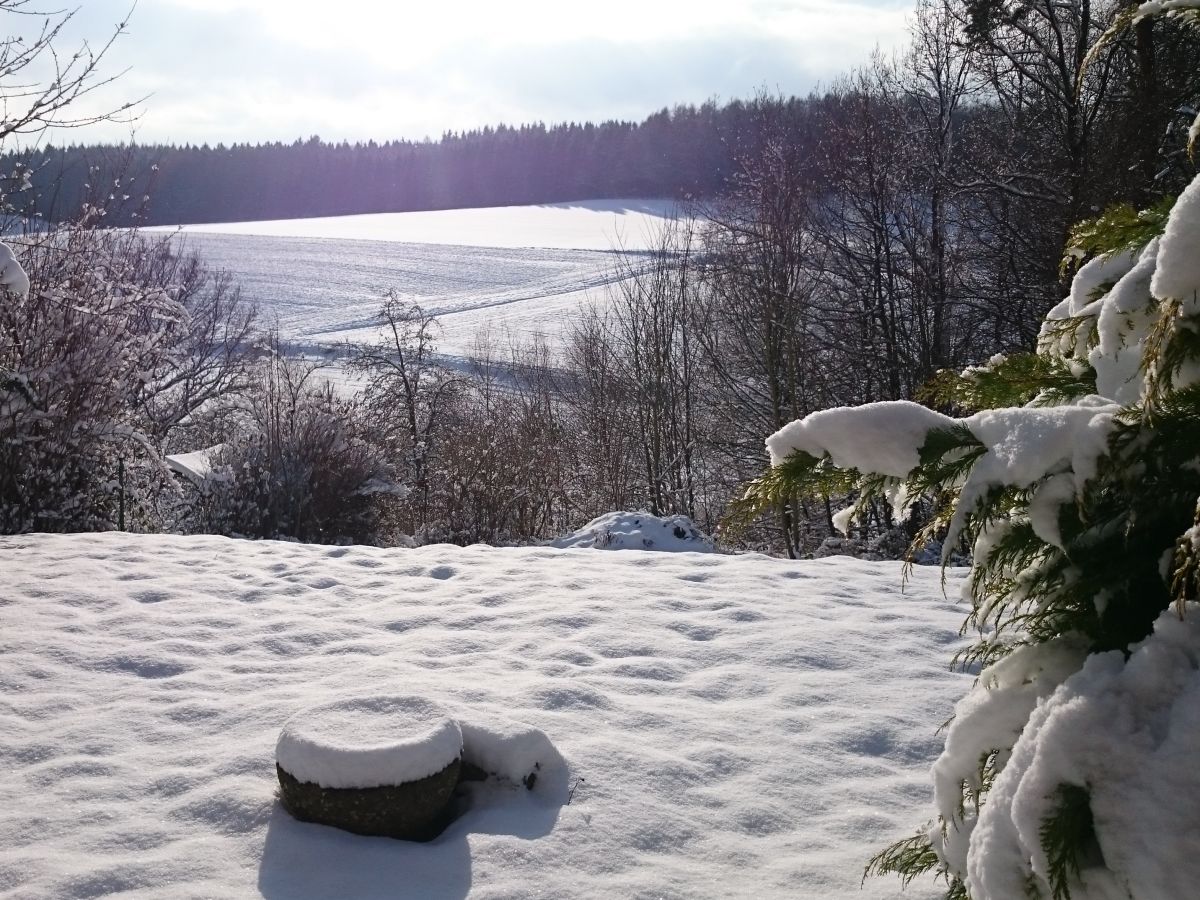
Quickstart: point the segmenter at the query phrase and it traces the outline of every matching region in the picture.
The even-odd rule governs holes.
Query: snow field
[[[328,345],[379,339],[378,316],[386,292],[392,290],[438,316],[441,327],[438,341],[440,352],[455,356],[470,356],[480,330],[488,326],[502,339],[510,334],[527,341],[540,336],[552,344],[561,344],[563,325],[587,303],[603,301],[616,261],[612,254],[598,251],[503,249],[340,240],[187,233],[182,245],[197,250],[211,267],[231,271],[246,298],[257,304],[265,323],[276,325],[283,340],[293,343]]]
[[[746,556],[441,546],[396,550],[113,534],[0,538],[0,755],[6,801],[0,809],[0,897],[75,898],[122,892],[131,897],[844,897],[897,897],[900,885],[890,878],[859,883],[868,856],[909,831],[930,806],[929,767],[942,745],[935,733],[972,680],[946,669],[965,610],[942,596],[936,571],[919,569],[902,596],[899,566],[840,558],[801,562]],[[504,760],[546,751],[545,736],[570,767],[562,778],[478,791],[471,810],[429,845],[359,837],[291,820],[275,801],[274,746],[284,722],[300,708],[387,693],[419,696],[443,706]],[[938,895],[927,883],[904,892],[917,900]]]
[[[250,222],[200,224],[182,226],[190,233],[372,241],[515,249],[540,248],[607,251],[617,247],[648,250],[660,221],[676,213],[676,203],[665,199],[606,199],[534,205],[350,215]],[[160,226],[148,230],[170,230]]]
[[[543,339],[554,348],[562,345],[565,325],[587,304],[605,301],[607,287],[616,278],[614,249],[647,250],[674,207],[669,200],[612,200],[550,205],[381,214],[273,221],[182,226],[182,245],[198,250],[212,268],[231,271],[247,298],[258,304],[266,321],[277,325],[284,341],[335,345],[348,341],[377,341],[376,319],[385,293],[391,289],[437,315],[442,326],[438,349],[445,355],[471,357],[479,333],[488,329],[498,341]],[[158,227],[145,230],[160,235],[174,230]]]

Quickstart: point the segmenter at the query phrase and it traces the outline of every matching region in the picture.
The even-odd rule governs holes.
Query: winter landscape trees
[[[586,195],[598,189],[594,170],[572,170],[569,159],[621,138],[630,169],[619,185],[695,194],[649,250],[615,253],[611,296],[578,319],[563,351],[482,334],[472,359],[449,362],[437,353],[437,317],[394,291],[380,300],[381,339],[334,349],[362,390],[335,390],[309,355],[265,332],[231,280],[166,241],[110,226],[129,189],[128,174],[89,166],[83,204],[48,227],[23,218],[0,259],[0,531],[183,531],[328,543],[537,543],[620,507],[687,516],[710,532],[733,511],[743,530],[722,533],[726,545],[800,557],[838,548],[887,555],[911,540],[911,555],[973,560],[964,593],[979,640],[959,661],[979,669],[978,684],[960,704],[935,771],[935,819],[873,860],[874,872],[944,876],[950,897],[1183,897],[1195,886],[1184,859],[1199,829],[1188,765],[1194,747],[1200,538],[1195,448],[1200,440],[1200,180],[1180,122],[1196,143],[1200,3],[1018,0],[923,0],[914,13],[911,47],[897,59],[876,58],[806,101],[769,97],[654,116],[641,126],[506,129],[446,138],[438,147],[330,148],[315,140],[256,158],[351,159],[382,179],[398,158],[430,193],[404,201],[420,205]],[[32,41],[0,44],[0,93],[10,100],[0,137],[94,120],[65,117],[67,107],[103,84],[98,55],[81,50],[34,87],[17,87],[40,56],[53,54],[63,21],[50,16]],[[20,199],[49,149],[13,169],[4,213],[47,212]],[[509,144],[541,147],[544,182]],[[213,179],[211,151],[185,149],[202,174]],[[464,181],[463,193],[435,193],[449,171]],[[762,475],[761,442],[767,434],[772,466]],[[285,172],[279,197],[307,175]],[[21,0],[0,0],[0,12],[21,12]],[[248,168],[228,178],[243,190]]]
[[[917,398],[935,375],[1032,346],[1042,317],[1063,290],[1059,264],[1075,218],[1119,200],[1162,197],[1181,186],[1191,164],[1169,140],[1180,110],[1195,93],[1195,37],[1173,19],[1114,33],[1083,62],[1104,25],[1125,14],[1121,5],[926,1],[914,13],[911,48],[894,60],[875,58],[819,95],[803,100],[766,96],[647,123],[642,140],[721,134],[724,148],[718,179],[659,237],[653,251],[617,255],[610,301],[581,319],[561,356],[542,346],[504,346],[494,334],[474,363],[448,370],[436,353],[436,318],[395,298],[383,303],[381,343],[353,347],[349,363],[368,388],[358,401],[318,403],[385,462],[396,490],[375,494],[375,535],[351,528],[359,540],[529,540],[549,537],[618,506],[686,514],[711,531],[761,465],[761,438],[793,419],[833,405]],[[284,347],[271,350],[228,278],[172,257],[170,248],[92,232],[131,187],[127,172],[113,176],[112,202],[98,189],[109,173],[91,168],[84,221],[53,239],[33,237],[28,261],[36,286],[6,349],[12,373],[22,333],[76,324],[35,324],[49,271],[38,260],[64,241],[76,243],[63,259],[121,253],[138,289],[186,306],[169,338],[155,332],[157,357],[136,363],[137,384],[124,390],[100,418],[145,441],[149,456],[200,450],[265,434],[254,410],[274,403],[264,374]],[[728,542],[795,555],[813,554],[833,532],[833,514],[855,494],[816,500],[797,496]],[[170,480],[107,471],[134,461],[110,454],[109,464],[83,465],[108,497],[91,526],[113,525],[123,496],[132,511],[164,508],[141,491],[170,490]],[[873,504],[855,535],[870,542],[903,524],[885,504]],[[251,534],[294,534],[281,524],[243,530],[227,517],[222,530]],[[1127,158],[1148,166],[1149,153],[1158,167],[1149,182],[1130,173]],[[183,527],[159,516],[138,513],[139,528]],[[1128,125],[1134,97],[1157,97],[1152,108],[1137,107],[1138,128]],[[320,373],[305,378],[302,394],[319,394]],[[33,526],[25,513],[6,526],[11,530]],[[1152,155],[1145,140],[1146,128],[1159,135]],[[338,529],[306,531],[336,541]]]

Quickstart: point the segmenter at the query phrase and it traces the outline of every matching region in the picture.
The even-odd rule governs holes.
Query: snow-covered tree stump
[[[417,697],[376,697],[337,701],[301,711],[287,721],[276,745],[276,762],[283,806],[297,819],[333,826],[355,833],[412,840],[427,840],[437,832],[440,818],[458,782],[462,755],[462,736],[459,724],[438,705]]]

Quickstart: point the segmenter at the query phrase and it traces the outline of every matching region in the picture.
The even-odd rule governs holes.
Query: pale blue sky
[[[865,59],[876,45],[887,51],[899,47],[913,0],[745,0],[721,3],[680,0],[609,0],[586,9],[560,0],[510,0],[503,2],[337,0],[140,0],[122,37],[112,51],[109,70],[130,69],[114,87],[95,100],[109,104],[150,94],[135,130],[138,141],[210,142],[286,140],[318,133],[325,139],[418,138],[486,124],[643,117],[664,105],[748,96],[760,88],[803,94]],[[127,12],[130,0],[85,0],[64,42],[86,35],[97,44]],[[129,127],[105,126],[72,135],[76,140],[128,140]]]

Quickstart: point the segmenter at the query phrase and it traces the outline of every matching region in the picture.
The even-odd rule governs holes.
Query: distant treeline
[[[74,216],[88,194],[122,224],[171,224],[560,202],[597,198],[638,197],[709,197],[723,190],[732,174],[735,160],[753,144],[764,119],[794,118],[798,127],[811,100],[761,98],[663,109],[639,123],[623,121],[486,127],[480,130],[444,134],[440,140],[351,143],[326,143],[315,137],[290,143],[216,145],[48,146],[32,152],[5,155],[1,170],[19,185],[25,169],[32,170],[25,192],[9,193],[10,202],[56,221]]]

